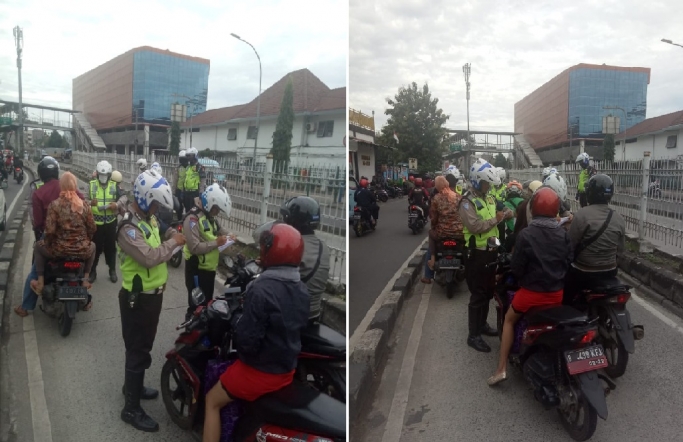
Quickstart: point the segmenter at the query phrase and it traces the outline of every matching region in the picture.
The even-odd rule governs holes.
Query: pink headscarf
[[[69,172],[65,172],[60,179],[60,190],[61,188],[60,196],[65,198],[70,201],[72,211],[80,214],[83,210],[83,200],[78,196],[77,191],[77,179],[73,174]]]
[[[450,188],[448,182],[446,178],[442,176],[437,176],[435,182],[435,186],[437,191],[440,192],[444,191],[444,188],[446,192],[450,190]]]

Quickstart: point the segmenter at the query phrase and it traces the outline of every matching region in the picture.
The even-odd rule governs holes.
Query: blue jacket
[[[247,287],[242,315],[233,316],[234,343],[239,357],[242,362],[260,371],[273,374],[280,374],[290,372],[296,368],[298,356],[301,350],[300,332],[307,326],[310,308],[309,294],[305,284],[300,279],[299,269],[295,267],[273,267],[267,269]]]

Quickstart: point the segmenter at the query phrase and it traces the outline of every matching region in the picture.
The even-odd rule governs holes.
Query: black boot
[[[483,324],[481,328],[480,333],[486,336],[490,336],[495,337],[499,335],[497,330],[493,328],[488,324],[487,319],[489,310],[489,306],[487,303],[486,307],[481,308],[480,313],[481,314],[479,324]]]
[[[480,323],[481,313],[480,308],[470,306],[468,309],[468,322],[469,334],[467,340],[467,345],[480,352],[489,352],[492,350],[485,341],[480,337],[481,321]]]
[[[158,396],[158,390],[148,387],[143,386],[143,388],[140,397],[143,400],[149,400],[156,399]],[[126,390],[125,385],[122,388],[122,393],[125,395]]]
[[[116,283],[117,281],[117,276],[115,267],[109,269],[109,273],[110,279],[112,283]]]
[[[155,432],[159,430],[159,424],[147,415],[140,405],[141,394],[143,389],[144,379],[144,371],[137,372],[126,370],[125,379],[125,406],[121,413],[121,419],[125,422],[132,425],[136,429],[146,432]]]

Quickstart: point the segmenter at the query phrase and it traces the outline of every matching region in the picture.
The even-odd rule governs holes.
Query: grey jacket
[[[622,253],[625,247],[625,222],[623,218],[615,209],[613,213],[609,225],[599,238],[578,254],[572,265],[578,269],[585,271],[605,271],[617,268],[617,255]],[[604,223],[610,209],[609,205],[600,204],[598,205],[590,205],[580,209],[575,215],[569,231],[572,250],[576,250],[580,243],[590,238],[597,233]]]
[[[309,319],[314,319],[318,318],[321,312],[321,299],[326,287],[329,275],[330,265],[330,251],[327,245],[314,234],[301,235],[304,240],[304,255],[299,270],[302,279],[306,284],[310,297],[310,302],[311,306],[310,310]],[[311,275],[311,274],[320,255],[320,262],[317,271]]]

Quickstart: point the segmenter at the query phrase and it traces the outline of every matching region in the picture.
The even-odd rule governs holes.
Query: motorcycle
[[[400,199],[404,196],[403,191],[401,188],[394,186],[388,186],[387,189],[388,196],[391,198],[398,198]]]
[[[175,268],[178,268],[182,262],[183,258],[183,252],[182,248],[174,254],[169,261],[170,265]],[[171,223],[171,227],[177,230],[178,233],[182,234],[183,225],[182,221],[175,221]]]
[[[598,335],[597,319],[589,320],[587,315],[572,307],[559,305],[538,307],[529,310],[515,326],[515,336],[509,361],[512,366],[520,369],[533,390],[535,399],[547,409],[556,408],[563,426],[575,441],[585,441],[591,438],[597,428],[597,417],[607,420],[608,412],[605,396],[617,386],[599,371],[609,366],[603,346],[595,342]],[[517,287],[513,277],[509,272],[511,255],[502,251],[497,261],[488,265],[497,267],[497,289],[495,293],[498,333],[502,337],[502,327],[507,310],[510,306]],[[500,249],[500,241],[493,237],[488,244],[490,249]],[[601,380],[608,386],[603,388]]]
[[[382,202],[387,202],[389,197],[389,196],[386,190],[382,189],[374,189],[373,191],[377,199]]]
[[[301,332],[301,343],[302,347],[297,368],[297,377],[299,381],[307,383],[317,390],[329,395],[342,402],[346,402],[346,337],[329,327],[321,323],[316,323],[310,325]],[[247,285],[260,275],[261,269],[254,260],[248,260],[241,254],[237,254],[236,261],[229,257],[225,257],[224,262],[229,271],[225,282],[226,290],[233,290],[238,288],[243,297]]]
[[[596,287],[583,291],[574,306],[580,310],[586,312],[590,318],[598,318],[598,335],[595,340],[605,348],[608,365],[603,371],[613,379],[621,376],[625,373],[629,358],[629,354],[633,354],[635,350],[635,340],[641,340],[644,336],[644,326],[632,324],[626,305],[631,296],[630,287],[621,283],[618,279],[614,278],[601,282],[601,287]]]
[[[47,260],[44,277],[45,282],[41,298],[42,299],[41,310],[49,316],[58,319],[58,327],[60,335],[65,337],[70,334],[73,322],[77,311],[81,310],[88,302],[91,297],[86,287],[82,286],[85,261],[79,258],[66,257]]]
[[[24,177],[24,173],[22,168],[17,167],[14,171],[14,177],[17,183],[20,184],[22,183]]]
[[[375,230],[375,226],[371,223],[370,219],[370,215],[366,210],[361,207],[356,205],[354,208],[353,221],[353,229],[357,237],[361,237],[366,232]]]
[[[409,208],[409,216],[408,227],[412,230],[414,234],[419,234],[425,226],[427,221],[422,207],[412,204]]]
[[[187,430],[201,429],[203,422],[207,371],[216,360],[223,361],[234,359],[236,355],[232,345],[230,319],[240,304],[238,297],[239,287],[227,287],[224,295],[208,302],[206,307],[201,305],[204,301],[203,292],[193,293],[192,301],[196,309],[191,318],[175,329],[185,329],[175,341],[175,347],[166,354],[166,361],[161,372],[161,392],[164,404],[172,420],[180,427]],[[296,379],[293,383],[281,390],[263,396],[255,401],[244,404],[244,414],[238,418],[231,435],[233,441],[311,441],[338,442],[346,440],[345,404],[312,388]],[[171,379],[176,385],[174,389],[171,385]]]
[[[462,282],[465,278],[465,268],[463,264],[464,244],[464,240],[451,238],[442,240],[436,242],[436,252],[434,268],[434,280],[440,285],[446,287],[446,293],[449,300],[454,296],[457,283]]]

